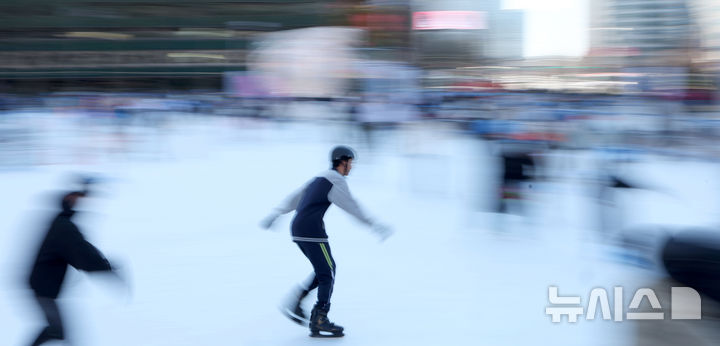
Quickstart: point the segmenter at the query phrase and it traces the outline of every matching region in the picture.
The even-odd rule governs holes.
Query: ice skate
[[[340,337],[344,336],[344,328],[329,321],[327,315],[329,311],[330,305],[329,303],[321,304],[317,302],[312,311],[310,321],[310,325],[311,337]]]
[[[304,298],[308,295],[308,291],[300,288],[296,289],[286,301],[286,302],[280,309],[283,314],[288,318],[299,325],[307,327],[309,323],[308,317],[306,313],[302,308],[302,302]]]

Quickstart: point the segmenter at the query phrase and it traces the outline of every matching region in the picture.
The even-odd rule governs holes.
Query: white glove
[[[262,220],[260,222],[260,227],[265,230],[270,229],[275,220],[278,218],[279,214],[273,212]]]
[[[381,241],[384,241],[389,237],[395,232],[388,226],[380,223],[376,223],[372,225],[372,230],[379,236]]]

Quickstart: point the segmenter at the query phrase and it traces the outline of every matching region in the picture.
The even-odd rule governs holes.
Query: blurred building
[[[490,38],[487,44],[487,48],[484,55],[489,58],[502,60],[511,59],[518,60],[523,58],[524,38],[524,11],[520,10],[507,10],[497,9],[491,12],[489,30]]]
[[[0,3],[0,92],[73,90],[78,89],[146,90],[189,89],[221,90],[223,72],[245,70],[246,54],[258,33],[318,26],[349,26],[349,10],[363,1],[305,0],[234,0],[212,1],[177,0],[150,0],[141,2],[130,0],[34,0],[30,1],[8,0]]]
[[[610,80],[625,82],[624,92],[636,92],[647,93],[682,102],[691,110],[706,111],[717,99],[717,86],[720,80],[720,3],[714,0],[592,0],[590,22],[590,49],[584,63],[610,69],[612,76]]]
[[[603,64],[619,64],[625,66],[687,66],[698,45],[690,12],[688,0],[591,0],[590,35],[590,57],[598,58]]]
[[[432,68],[449,68],[489,63],[496,59],[523,59],[523,10],[503,10],[499,0],[479,0],[475,1],[453,0],[443,1],[421,0],[411,1],[414,59],[420,65]]]
[[[366,34],[364,45],[355,47],[361,49],[367,59],[383,60],[406,61],[410,59],[411,40],[409,36],[410,12],[408,0],[373,0],[353,6],[350,12],[349,22],[352,27],[364,30]]]
[[[702,51],[701,60],[709,62],[720,62],[720,2],[716,0],[692,0],[690,8],[697,25],[700,44]]]

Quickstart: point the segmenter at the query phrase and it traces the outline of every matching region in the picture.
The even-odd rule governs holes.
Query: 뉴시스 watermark
[[[577,322],[579,316],[584,315],[586,320],[595,320],[599,307],[602,320],[623,321],[623,317],[628,320],[665,320],[665,313],[654,291],[649,288],[641,288],[636,291],[628,307],[628,311],[624,315],[623,296],[623,287],[617,286],[613,288],[613,313],[611,313],[610,304],[607,291],[603,288],[596,288],[591,291],[588,300],[586,314],[582,305],[580,296],[559,296],[558,286],[549,286],[548,291],[548,297],[551,305],[545,309],[545,313],[551,316],[552,323],[558,323],[562,321],[562,316],[567,316],[567,321],[571,323]],[[677,320],[701,320],[701,298],[697,291],[689,287],[671,287],[670,319]],[[648,299],[652,312],[637,312],[644,298]]]

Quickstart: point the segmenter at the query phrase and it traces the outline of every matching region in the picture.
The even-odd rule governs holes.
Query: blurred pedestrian
[[[505,149],[501,155],[502,161],[502,179],[497,207],[497,212],[502,213],[509,213],[508,207],[509,201],[521,201],[523,198],[523,191],[526,185],[532,181],[534,176],[535,164],[532,154],[529,150],[513,150]]]
[[[87,188],[83,191],[75,191],[63,195],[61,199],[61,211],[52,221],[48,230],[43,239],[36,256],[29,279],[30,288],[34,291],[35,300],[44,314],[47,324],[39,333],[31,345],[36,346],[52,340],[65,340],[65,332],[60,310],[56,301],[60,293],[68,266],[88,272],[114,272],[111,265],[101,252],[85,239],[78,228],[71,219],[76,212],[74,208],[78,201],[87,195]],[[115,277],[119,278],[115,273]]]

